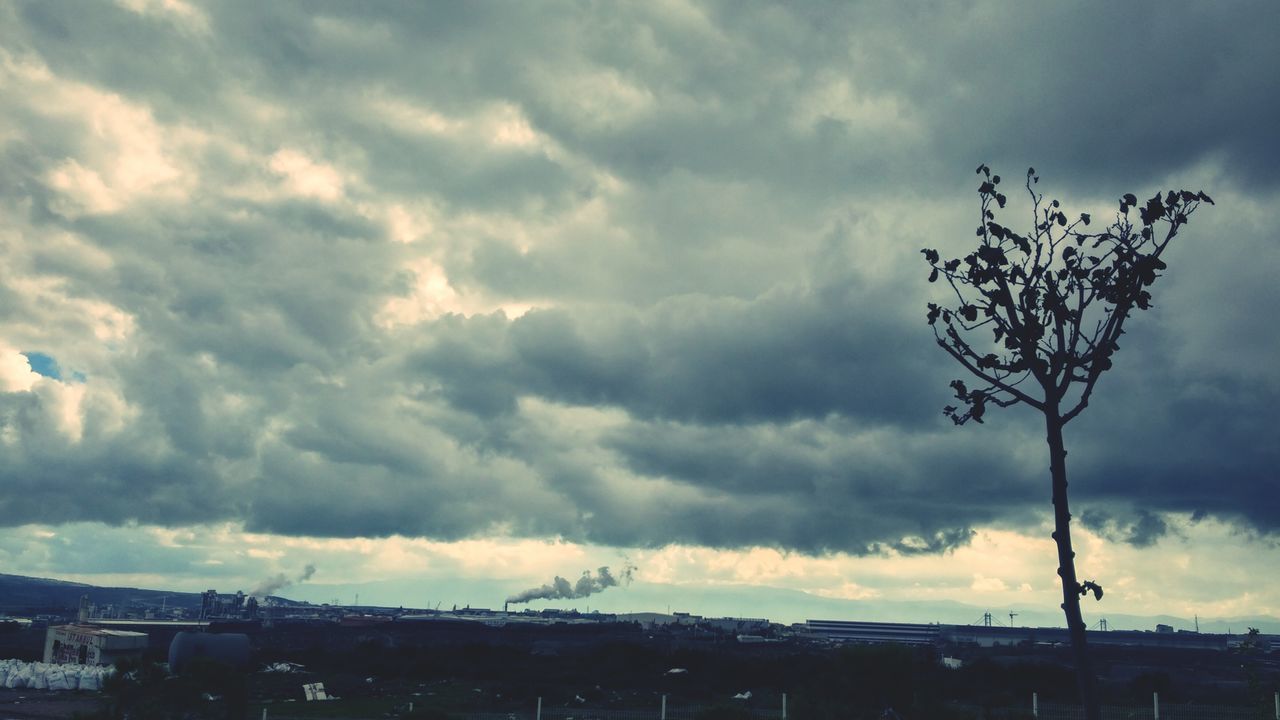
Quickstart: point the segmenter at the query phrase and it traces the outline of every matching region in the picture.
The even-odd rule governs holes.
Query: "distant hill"
[[[54,579],[23,576],[0,573],[0,613],[21,616],[40,614],[74,614],[78,609],[81,595],[88,595],[92,603],[99,606],[110,605],[140,608],[153,607],[158,609],[164,607],[197,610],[201,607],[201,593],[122,587],[103,587]],[[292,600],[273,595],[269,599],[278,604],[299,604]]]
[[[52,579],[0,574],[0,612],[18,615],[44,613],[74,613],[78,608],[81,595],[88,594],[93,603],[100,606],[109,604],[141,606],[199,608],[201,603],[200,594],[133,588],[101,587],[80,583]]]
[[[1053,608],[1027,606],[983,607],[948,601],[853,600],[821,597],[794,589],[724,584],[698,589],[678,588],[683,605],[671,609],[706,616],[764,617],[776,622],[794,622],[806,619],[855,620],[886,622],[938,622],[950,624],[977,624],[989,610],[996,625],[1008,625],[1011,610],[1018,626],[1063,627],[1062,613]],[[272,601],[283,604],[328,603],[337,598],[362,598],[364,605],[392,607],[502,607],[502,599],[512,591],[510,583],[489,579],[460,579],[443,588],[437,580],[410,579],[352,584],[301,583],[289,589],[294,599],[271,596]],[[135,588],[107,588],[57,580],[0,574],[0,612],[21,616],[43,613],[74,614],[81,595],[87,593],[93,603],[138,606],[200,608],[200,594]],[[618,613],[666,610],[676,588],[658,583],[637,583],[627,588],[617,588],[576,602],[542,601],[512,608],[572,607]],[[1143,616],[1109,613],[1092,603],[1085,622],[1094,629],[1105,616],[1111,629],[1154,630],[1157,622],[1183,631],[1195,628],[1195,619],[1169,616]],[[1253,626],[1268,634],[1280,634],[1280,618],[1262,616],[1198,619],[1202,632],[1238,634]]]

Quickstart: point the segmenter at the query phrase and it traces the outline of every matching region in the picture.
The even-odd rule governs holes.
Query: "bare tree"
[[[1032,167],[1024,181],[1033,208],[1033,231],[1024,236],[996,222],[995,207],[1005,208],[1007,197],[998,190],[1001,179],[984,164],[976,170],[980,176],[981,224],[976,228],[977,248],[963,257],[942,261],[936,249],[921,250],[932,269],[929,281],[945,280],[955,301],[944,304],[929,303],[927,317],[939,346],[980,382],[974,390],[960,379],[950,383],[960,404],[943,410],[958,426],[970,421],[981,423],[988,408],[1026,404],[1043,414],[1049,451],[1056,542],[1065,616],[1071,637],[1081,697],[1090,720],[1101,717],[1079,599],[1091,592],[1100,601],[1103,587],[1091,580],[1077,581],[1071,537],[1063,427],[1087,407],[1101,374],[1111,368],[1125,322],[1134,311],[1151,308],[1150,287],[1167,267],[1160,257],[1200,203],[1214,203],[1204,192],[1172,191],[1154,196],[1141,206],[1133,194],[1123,195],[1115,221],[1098,232],[1088,232],[1089,214],[1069,220],[1057,200],[1047,201],[1035,190],[1039,179]],[[1140,221],[1134,224],[1129,212],[1136,207]]]

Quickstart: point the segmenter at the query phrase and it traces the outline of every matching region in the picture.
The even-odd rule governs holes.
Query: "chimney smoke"
[[[525,590],[506,599],[506,604],[519,604],[541,599],[575,599],[587,597],[623,583],[628,585],[632,580],[636,567],[626,563],[616,577],[607,566],[599,567],[594,574],[590,570],[584,571],[581,577],[574,583],[557,575],[552,582],[538,587]]]
[[[279,573],[263,581],[249,593],[250,596],[265,597],[272,595],[294,584],[307,581],[316,573],[316,567],[312,564],[308,563],[301,574],[295,579],[290,579],[283,573]]]

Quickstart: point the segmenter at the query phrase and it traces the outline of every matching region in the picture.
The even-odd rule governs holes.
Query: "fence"
[[[666,695],[662,695],[658,706],[648,709],[543,708],[540,697],[535,707],[529,710],[506,713],[464,713],[457,716],[463,720],[694,720],[705,708],[701,706],[668,706]],[[753,720],[788,720],[787,707],[787,696],[783,693],[780,706],[776,708],[745,708]]]
[[[1186,703],[1180,704],[1161,703],[1158,693],[1153,693],[1150,704],[1104,705],[1101,709],[1102,720],[1280,720],[1280,693],[1273,694],[1273,707],[1206,705]],[[1081,706],[1056,703],[1040,703],[1037,696],[1033,693],[1029,707],[1019,708],[998,708],[979,711],[978,716],[993,720],[1084,720],[1086,716]]]
[[[1184,704],[1161,704],[1158,694],[1153,693],[1150,704],[1106,705],[1102,707],[1102,720],[1280,720],[1280,692],[1274,695],[1273,707]],[[670,707],[664,695],[658,707],[651,709],[542,708],[541,701],[527,712],[503,713],[469,713],[462,716],[463,720],[693,720],[705,708],[698,706]],[[1086,720],[1082,706],[1057,703],[1042,703],[1034,693],[1027,706],[1014,708],[969,708],[971,716],[985,720]],[[784,693],[780,707],[773,709],[748,708],[752,720],[788,720],[787,697]],[[902,716],[910,718],[911,712],[904,712]]]
[[[449,713],[456,720],[694,720],[706,708],[702,706],[668,706],[666,695],[661,697],[660,704],[648,709],[543,708],[540,697],[534,707],[510,712],[473,712]],[[1102,720],[1280,720],[1280,692],[1273,696],[1273,707],[1186,704],[1161,704],[1158,694],[1153,694],[1150,704],[1104,705],[1101,709]],[[1082,706],[1040,701],[1034,692],[1029,703],[1021,707],[984,707],[955,704],[949,705],[956,717],[969,717],[981,720],[1086,720]],[[787,696],[783,693],[780,706],[775,708],[743,707],[753,720],[788,720]],[[905,710],[898,716],[907,720],[928,720]],[[284,716],[269,715],[264,707],[261,720],[284,720]],[[411,702],[404,710],[408,712],[414,710]],[[336,719],[342,715],[329,715]]]

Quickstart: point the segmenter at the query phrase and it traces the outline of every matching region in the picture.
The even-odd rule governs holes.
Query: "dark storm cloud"
[[[915,434],[828,420],[787,425],[699,427],[671,423],[627,425],[604,438],[634,472],[696,487],[706,494],[692,503],[681,498],[674,508],[632,502],[621,517],[608,517],[598,524],[601,532],[619,535],[617,542],[638,545],[645,536],[644,526],[670,523],[667,513],[714,513],[718,519],[681,524],[667,529],[681,541],[731,547],[756,543],[820,551],[876,552],[890,545],[903,551],[942,550],[968,541],[970,527],[1007,518],[1017,523],[1020,511],[1042,494],[1025,476],[1032,469],[1008,462],[994,443],[974,452],[975,438],[959,436],[942,427]],[[1006,438],[1027,441],[1014,427],[1005,426]]]
[[[933,415],[919,378],[941,379],[918,351],[929,348],[898,313],[865,312],[885,299],[859,294],[847,287],[781,290],[749,302],[693,296],[672,298],[639,313],[629,309],[578,312],[538,309],[508,324],[489,317],[447,324],[430,348],[423,351],[414,366],[443,380],[443,392],[460,408],[481,412],[511,410],[519,394],[531,392],[564,403],[621,405],[634,415],[724,423],[850,413],[890,423]]]
[[[1130,518],[1118,518],[1113,516],[1106,510],[1088,508],[1079,516],[1082,525],[1105,538],[1114,542],[1125,542],[1136,547],[1150,547],[1170,531],[1169,526],[1164,519],[1146,510],[1139,510]]]
[[[1124,391],[1113,391],[1092,410],[1094,415],[1070,433],[1075,440],[1073,482],[1077,496],[1102,509],[1115,508],[1138,519],[1132,524],[1136,538],[1148,537],[1146,529],[1160,529],[1145,519],[1152,512],[1206,513],[1239,521],[1267,532],[1280,531],[1280,502],[1272,490],[1279,479],[1280,441],[1275,425],[1266,421],[1280,400],[1276,389],[1244,384],[1222,376],[1175,376],[1156,367],[1143,372],[1135,369],[1112,381],[1129,383]],[[1123,448],[1116,447],[1116,438],[1123,439]]]
[[[1227,13],[1208,6],[1146,2],[1117,5],[1098,2],[1058,9],[981,1],[936,12],[903,2],[886,14],[895,29],[876,40],[876,86],[896,87],[913,99],[934,130],[935,150],[955,164],[973,156],[1018,167],[1030,158],[1084,188],[1103,180],[1146,183],[1207,158],[1221,158],[1240,182],[1274,184],[1279,144],[1267,128],[1280,116],[1278,59],[1267,52],[1262,28],[1280,18],[1280,9],[1268,3],[1247,3]]]
[[[1160,3],[1051,8],[980,1],[944,9],[916,4],[358,5],[340,2],[145,6],[26,3],[0,8],[0,206],[12,221],[0,238],[0,431],[0,523],[242,521],[253,531],[340,536],[401,534],[453,539],[495,532],[647,547],[671,542],[865,552],[937,553],[966,542],[975,526],[1032,526],[1049,503],[1041,433],[1031,412],[1007,411],[980,428],[951,428],[938,412],[958,371],[932,343],[921,312],[929,291],[916,250],[927,245],[960,254],[971,236],[972,167],[989,160],[1011,176],[1034,163],[1047,189],[1101,203],[1169,181],[1211,191],[1219,205],[1196,214],[1156,291],[1157,310],[1136,318],[1117,367],[1069,434],[1072,479],[1086,525],[1115,540],[1148,545],[1168,531],[1165,512],[1215,516],[1267,534],[1278,530],[1275,337],[1277,247],[1268,217],[1276,199],[1278,60],[1264,34],[1277,21],[1274,2],[1217,7]],[[34,348],[87,377],[83,384],[31,378],[17,353]]]
[[[367,89],[380,87],[454,111],[501,99],[521,105],[541,131],[625,176],[652,180],[680,168],[708,177],[757,178],[797,191],[837,183],[862,190],[885,189],[884,178],[937,181],[978,159],[1022,165],[1031,157],[1085,184],[1103,177],[1144,181],[1218,154],[1248,181],[1272,182],[1278,149],[1271,128],[1280,115],[1277,63],[1264,36],[1280,11],[1268,2],[1246,3],[1227,10],[1190,3],[1095,3],[1066,9],[978,1],[942,9],[911,3],[812,4],[796,9],[735,3],[679,8],[654,5],[514,7],[507,5],[353,7],[347,4],[216,5],[206,9],[212,38],[166,28],[161,20],[107,5],[76,9],[33,3],[21,5],[17,25],[56,69],[183,112],[206,105],[215,115],[229,112],[212,100],[231,88],[282,98],[304,111],[330,110],[312,129],[377,156],[395,178],[398,158],[412,158],[426,146],[380,142],[386,131],[341,125],[367,107]],[[811,126],[795,126],[794,114],[827,81],[848,81],[865,96],[856,99],[917,129],[920,136],[903,143],[901,124],[817,106]],[[609,122],[609,113],[626,111],[589,95],[624,88],[643,100],[634,112]],[[469,170],[445,164],[426,169],[415,189],[462,181]],[[216,58],[229,72],[209,74],[198,60]],[[484,194],[481,182],[458,187]]]
[[[206,518],[227,516],[231,504],[213,463],[180,446],[174,447],[157,436],[158,427],[144,419],[132,425],[126,435],[99,433],[96,426],[109,411],[91,405],[85,408],[85,434],[74,444],[68,442],[59,421],[55,399],[47,384],[34,391],[0,394],[0,428],[6,437],[5,460],[0,469],[4,490],[0,495],[0,520],[9,525],[36,522],[54,524],[73,520],[136,521],[166,525],[198,522]]]

